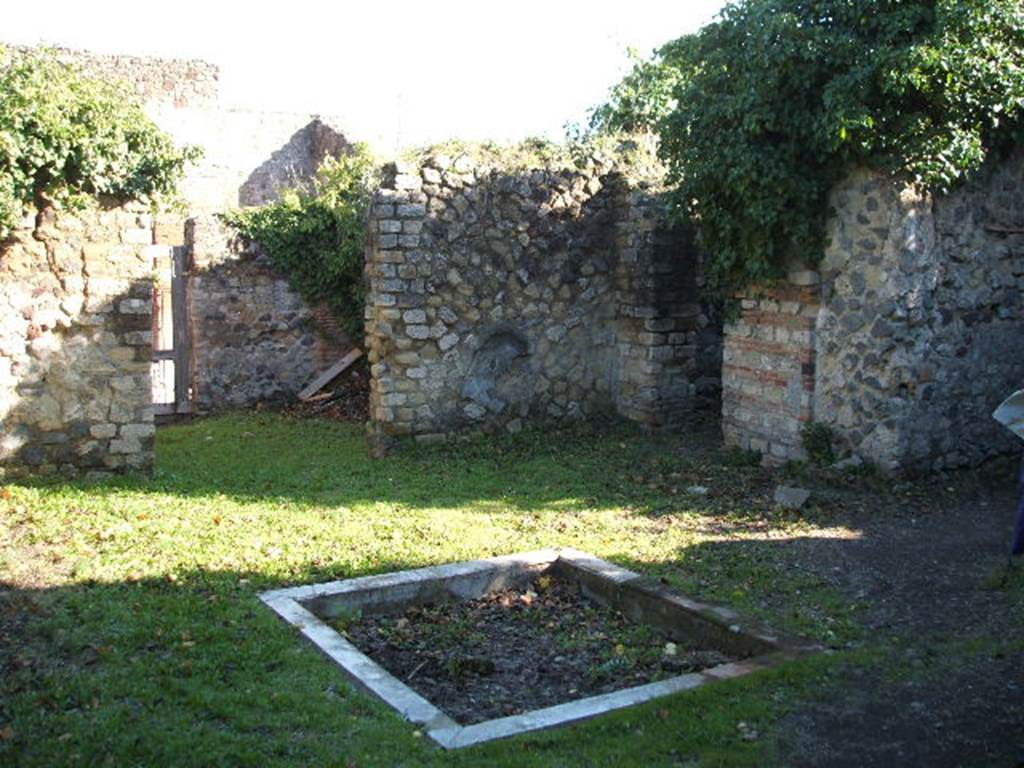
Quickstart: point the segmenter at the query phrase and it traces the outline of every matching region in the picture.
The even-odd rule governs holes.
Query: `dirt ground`
[[[354,644],[459,722],[468,724],[529,711],[703,669],[737,660],[716,650],[701,648],[696,637],[691,643],[672,642],[652,628],[629,621],[617,611],[589,602],[576,585],[550,575],[541,577],[524,588],[499,591],[471,601],[409,608],[400,619],[375,616],[340,623],[339,628]]]
[[[804,539],[791,542],[791,562],[831,582],[844,595],[865,605],[861,616],[868,638],[889,640],[892,650],[879,669],[848,665],[818,700],[807,702],[785,720],[779,746],[784,764],[798,766],[866,767],[871,766],[1024,766],[1024,632],[1024,608],[1019,599],[1024,562],[1008,573],[1006,565],[1016,490],[1013,485],[1016,464],[1007,460],[982,472],[960,473],[928,479],[931,492],[908,503],[901,495],[899,483],[873,497],[860,489],[838,494],[847,502],[836,522],[861,532],[856,539]],[[1005,641],[1017,641],[1013,653],[1005,650]]]

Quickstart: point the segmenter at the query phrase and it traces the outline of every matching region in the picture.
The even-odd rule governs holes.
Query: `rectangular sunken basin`
[[[360,688],[383,700],[444,748],[453,749],[574,722],[721,680],[741,676],[821,649],[817,646],[740,618],[733,610],[692,600],[656,581],[573,549],[550,549],[539,551],[271,591],[261,594],[261,600],[335,661]],[[507,605],[518,600],[530,602],[537,596],[530,585],[546,585],[556,582],[563,595],[572,592],[579,601],[596,606],[586,615],[615,615],[619,625],[628,621],[650,628],[673,654],[677,644],[710,661],[711,666],[668,676],[662,670],[655,681],[635,684],[590,696],[572,689],[563,701],[515,714],[475,722],[463,716],[460,721],[411,686],[424,690],[426,674],[412,682],[425,661],[407,675],[408,685],[333,627],[352,621],[378,622],[368,631],[371,638],[379,624],[409,630],[409,619],[391,620],[387,617],[428,615],[442,628],[446,619],[443,612],[455,603],[486,606]],[[541,616],[517,606],[520,616]],[[533,654],[525,653],[524,663],[531,663]]]

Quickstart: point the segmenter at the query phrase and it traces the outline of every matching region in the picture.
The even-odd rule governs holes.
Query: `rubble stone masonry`
[[[75,214],[47,211],[36,220],[30,217],[9,241],[0,243],[0,477],[59,472],[89,475],[152,467],[154,426],[150,382],[153,257],[166,254],[167,246],[153,246],[153,220],[144,207],[124,206]]]
[[[512,171],[470,158],[435,153],[416,163],[396,166],[393,180],[378,194],[371,217],[371,244],[368,261],[367,345],[371,369],[371,439],[381,451],[394,436],[411,435],[422,441],[438,441],[463,432],[517,431],[530,422],[559,422],[614,410],[652,429],[677,425],[692,410],[702,374],[700,344],[718,345],[718,338],[697,299],[698,258],[687,236],[668,227],[655,175],[630,175],[612,161],[595,158],[581,167],[542,166]]]
[[[833,191],[830,243],[821,266],[820,288],[788,289],[744,301],[741,320],[726,327],[723,384],[724,431],[729,443],[760,451],[775,460],[804,458],[798,430],[803,422],[816,421],[833,429],[839,454],[852,454],[891,470],[924,471],[974,464],[1020,447],[1013,437],[991,419],[991,413],[1006,396],[1024,386],[1024,152],[994,160],[965,185],[946,195],[932,196],[868,171],[855,172]]]

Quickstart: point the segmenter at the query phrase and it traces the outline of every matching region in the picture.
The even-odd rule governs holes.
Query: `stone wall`
[[[307,185],[327,155],[338,156],[351,147],[337,119],[312,115],[223,108],[201,108],[179,109],[158,106],[148,110],[154,121],[178,143],[200,145],[205,152],[201,161],[189,168],[181,186],[181,193],[191,213],[198,215],[230,210],[241,206],[258,205],[278,199],[281,189]]]
[[[971,464],[1018,447],[1015,438],[991,419],[992,410],[1011,392],[1024,386],[1024,151],[1007,161],[994,163],[969,184],[949,195],[931,198],[908,188],[899,189],[874,174],[859,172],[835,190],[832,244],[823,263],[823,309],[818,323],[815,419],[836,429],[843,447],[888,467],[924,470]]]
[[[466,431],[519,431],[527,422],[572,419],[617,410],[652,427],[678,423],[694,406],[698,367],[698,335],[703,317],[694,294],[697,259],[691,245],[668,230],[653,174],[632,181],[609,159],[594,158],[582,169],[554,165],[512,171],[490,162],[435,153],[417,163],[396,167],[393,182],[378,194],[371,219],[371,245],[368,260],[367,346],[371,369],[371,438],[381,451],[392,436],[407,435],[433,441]]]
[[[322,116],[227,107],[219,102],[218,67],[205,61],[99,54],[78,50],[58,49],[57,56],[80,67],[86,74],[106,80],[122,80],[136,93],[150,118],[177,143],[201,146],[204,153],[199,162],[187,168],[180,192],[191,214],[205,214],[277,200],[281,189],[307,185],[326,156],[339,156],[351,148],[338,118]],[[15,54],[27,49],[12,45]]]
[[[991,413],[1003,398],[1024,385],[1024,151],[992,163],[970,183],[946,196],[930,197],[866,171],[856,172],[834,190],[831,202],[836,213],[829,230],[831,242],[821,266],[821,289],[800,298],[799,316],[814,317],[795,345],[774,347],[773,357],[744,357],[749,338],[767,342],[777,331],[777,313],[748,301],[742,321],[727,327],[724,408],[726,436],[732,443],[765,451],[780,459],[802,457],[793,419],[817,421],[834,429],[840,453],[852,453],[890,469],[922,471],[972,464],[1018,447],[1011,436],[991,419]],[[765,414],[758,428],[741,404],[756,388],[753,377],[773,377],[780,372],[791,384],[764,385],[758,405]],[[793,412],[796,369],[810,363],[801,373],[803,390],[811,395],[809,409]],[[754,370],[758,373],[739,373],[737,366]]]
[[[112,471],[149,468],[153,461],[153,416],[150,391],[152,260],[164,251],[153,243],[152,217],[142,208],[127,206],[74,215],[47,211],[36,221],[31,219],[0,247],[0,478],[32,473],[100,474]]]
[[[127,84],[143,103],[150,105],[164,105],[177,108],[208,106],[217,102],[219,72],[218,67],[208,62],[196,60],[167,59],[121,55],[108,55],[60,48],[54,49],[58,58],[76,65],[88,76],[107,81],[119,80]],[[23,46],[13,46],[9,49],[16,54],[29,49]]]
[[[302,388],[351,348],[351,343],[333,320],[328,310],[309,307],[257,247],[246,246],[214,216],[191,218],[186,226],[186,242],[190,263],[188,294],[193,355],[193,407],[202,412],[250,406],[262,402],[283,401],[295,397]]]

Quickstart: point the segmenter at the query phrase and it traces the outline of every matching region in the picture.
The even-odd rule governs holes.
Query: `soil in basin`
[[[471,601],[411,607],[398,617],[373,616],[335,620],[334,626],[367,655],[463,725],[532,710],[697,671],[737,659],[714,649],[694,647],[672,641],[652,626],[635,623],[613,609],[597,605],[582,595],[577,585],[551,575],[542,575],[524,588],[499,591]]]

